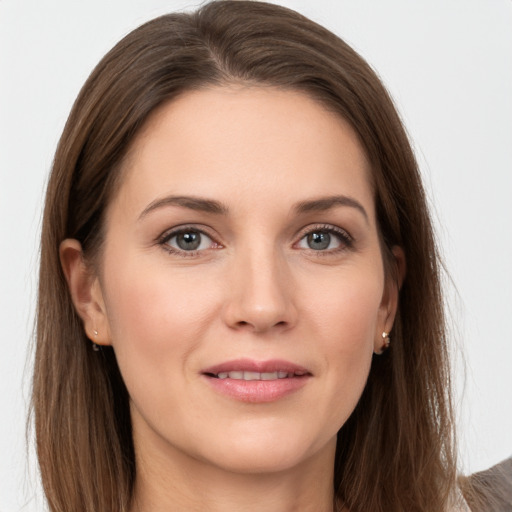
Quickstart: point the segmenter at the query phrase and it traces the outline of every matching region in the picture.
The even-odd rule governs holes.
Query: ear
[[[110,332],[105,305],[99,279],[84,260],[81,244],[76,239],[66,239],[60,245],[59,252],[61,265],[66,278],[71,297],[76,311],[83,321],[85,332],[88,338],[93,342],[99,345],[110,345]]]
[[[386,277],[385,287],[379,311],[379,316],[377,324],[377,330],[375,334],[374,345],[374,353],[379,354],[383,353],[386,347],[386,338],[383,333],[389,334],[392,329],[398,308],[399,294],[402,285],[406,274],[406,262],[404,250],[399,246],[393,246],[391,251],[393,256],[392,266],[394,266]]]

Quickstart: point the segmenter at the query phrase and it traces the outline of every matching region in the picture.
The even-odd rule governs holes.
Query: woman
[[[411,148],[391,100],[373,71],[352,49],[331,33],[290,10],[268,4],[230,1],[209,3],[195,13],[163,16],[133,31],[105,56],[82,88],[59,143],[48,188],[43,226],[34,397],[38,454],[44,487],[51,511],[248,510],[440,511],[454,509],[455,468],[448,364],[438,260],[424,194]]]

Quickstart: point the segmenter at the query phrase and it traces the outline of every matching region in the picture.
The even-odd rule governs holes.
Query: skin
[[[90,339],[99,344],[112,345],[131,398],[131,411],[137,462],[137,476],[133,511],[195,510],[208,511],[330,511],[333,503],[332,483],[336,433],[353,411],[367,380],[373,352],[380,351],[383,331],[390,332],[397,308],[398,287],[385,278],[367,159],[355,133],[347,123],[302,93],[266,88],[233,86],[190,92],[157,110],[136,139],[124,166],[122,184],[107,212],[106,238],[99,273],[90,273],[77,240],[65,240],[61,246],[61,259],[75,305]],[[269,403],[248,403],[217,393],[201,373],[206,367],[241,357],[259,360],[284,359],[307,368],[311,374],[303,388]],[[199,210],[191,204],[155,204],[170,196],[203,198],[223,204],[223,213]],[[183,225],[191,232],[204,232],[199,250],[185,252],[170,231]],[[296,211],[299,204],[335,196],[349,199],[304,211]],[[331,236],[327,248],[311,248],[310,233]],[[394,248],[399,267],[403,268],[403,254]]]

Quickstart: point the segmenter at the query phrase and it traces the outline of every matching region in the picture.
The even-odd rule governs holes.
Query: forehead
[[[150,118],[134,142],[122,170],[123,176],[118,196],[126,203],[138,203],[139,210],[145,203],[165,194],[192,194],[207,197],[213,196],[221,202],[246,204],[248,200],[262,200],[267,203],[275,200],[280,203],[301,201],[308,197],[323,196],[337,193],[355,195],[373,214],[373,195],[368,161],[356,134],[347,122],[304,93],[273,88],[225,86],[187,92],[159,108]]]

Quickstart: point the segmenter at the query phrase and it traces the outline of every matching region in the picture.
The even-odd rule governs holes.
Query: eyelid
[[[178,254],[185,256],[195,256],[208,250],[208,249],[193,250],[187,251],[168,245],[168,241],[179,234],[189,232],[197,232],[204,236],[208,237],[215,245],[214,249],[223,248],[222,244],[216,241],[216,236],[211,233],[209,229],[207,229],[203,226],[200,227],[193,224],[184,224],[168,229],[158,236],[156,240],[156,243],[169,253]]]
[[[195,256],[210,249],[216,249],[223,248],[223,244],[217,241],[218,237],[210,232],[212,231],[204,226],[200,226],[192,224],[183,224],[167,229],[157,237],[156,243],[164,248],[168,252],[188,256]],[[330,234],[334,234],[340,240],[341,246],[336,248],[324,250],[319,250],[309,249],[317,255],[327,255],[343,251],[352,248],[354,243],[353,237],[347,230],[332,224],[319,223],[317,224],[311,224],[301,229],[297,236],[297,240],[293,245],[295,246],[307,236],[314,232],[326,232]],[[195,231],[209,238],[216,247],[205,249],[186,251],[171,246],[167,244],[169,240],[178,235],[188,231]]]
[[[297,244],[310,234],[316,232],[326,232],[330,234],[333,234],[339,238],[342,246],[337,248],[322,251],[311,249],[309,249],[319,255],[324,254],[330,254],[352,248],[354,243],[354,239],[348,231],[338,226],[330,224],[311,224],[300,230],[297,242],[293,245]]]

